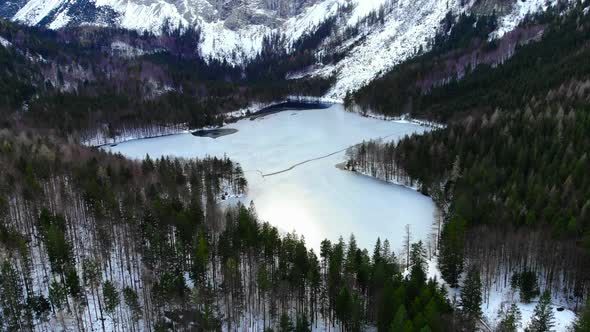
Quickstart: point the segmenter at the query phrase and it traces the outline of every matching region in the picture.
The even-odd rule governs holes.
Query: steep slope
[[[340,45],[341,49],[350,49],[346,57],[334,65],[324,67],[313,73],[313,75],[337,75],[336,83],[327,95],[333,98],[342,98],[347,91],[355,90],[367,84],[382,72],[391,68],[403,60],[412,56],[420,49],[428,47],[428,43],[439,27],[441,21],[448,11],[456,12],[460,11],[460,1],[453,0],[449,2],[425,0],[409,1],[404,0],[397,2],[388,2],[388,14],[376,24],[362,27],[363,31],[357,36]]]
[[[441,122],[447,122],[476,113],[492,111],[497,107],[507,109],[524,106],[532,98],[537,98],[573,80],[586,81],[590,72],[587,61],[588,51],[587,13],[581,4],[571,7],[564,4],[553,8],[529,20],[521,26],[499,39],[488,41],[490,27],[480,19],[473,25],[475,18],[462,16],[453,33],[443,37],[433,50],[405,62],[349,96],[345,102],[350,110],[393,116],[408,114],[413,117]],[[579,12],[579,22],[563,17],[571,11],[575,13]]]
[[[0,19],[0,119],[5,128],[23,124],[40,129],[53,129],[84,140],[102,135],[107,131],[109,136],[133,131],[135,136],[148,136],[179,131],[191,127],[201,127],[220,123],[226,112],[283,99],[291,94],[322,96],[330,85],[330,81],[252,79],[244,75],[243,70],[212,59],[205,61],[198,51],[198,30],[186,30],[182,35],[175,31],[159,35],[143,34],[121,29],[86,27],[69,28],[56,31],[19,25]]]
[[[452,79],[444,84],[424,89],[431,72],[440,70],[448,60],[453,60],[453,67],[460,67],[463,54],[454,47],[455,59],[438,48],[405,64],[346,99],[350,105],[356,104],[354,110],[362,109],[391,116],[400,115],[399,106],[409,99],[407,111],[414,117],[427,118],[448,122],[446,127],[425,134],[407,137],[396,143],[371,142],[355,147],[347,167],[367,173],[420,187],[421,191],[432,196],[442,212],[438,261],[444,281],[457,285],[461,274],[471,264],[480,268],[484,290],[493,300],[495,292],[520,288],[521,302],[529,302],[522,275],[531,275],[540,290],[549,289],[554,300],[576,310],[586,299],[589,290],[590,234],[590,183],[587,178],[590,122],[589,116],[590,88],[590,22],[588,18],[588,4],[578,3],[568,7],[560,6],[530,20],[517,31],[523,35],[542,27],[544,35],[536,41],[521,45],[512,57],[496,64],[482,63],[476,68],[466,71],[461,79]],[[513,302],[515,297],[504,296],[501,301]],[[519,41],[513,37],[500,43]]]
[[[48,0],[12,1],[0,0],[1,15],[25,24],[43,26],[56,29],[68,26],[90,25],[115,26],[129,29],[159,33],[169,28],[196,26],[201,30],[200,51],[205,58],[223,59],[235,65],[241,65],[253,59],[262,52],[266,37],[273,35],[284,35],[283,46],[287,50],[304,35],[314,33],[327,21],[336,20],[328,37],[313,50],[318,60],[314,66],[300,68],[289,76],[298,78],[304,76],[337,77],[336,83],[327,96],[340,99],[349,91],[355,91],[397,64],[415,54],[419,49],[428,49],[441,21],[447,13],[473,12],[477,14],[498,14],[499,20],[498,37],[510,31],[529,13],[546,8],[547,2],[543,0],[476,0],[468,2],[457,0],[444,1],[426,0],[300,0],[296,1],[274,0],[241,1],[197,0],[174,1],[170,0],[153,1],[149,0]]]
[[[14,20],[30,25],[38,25],[58,29],[66,26],[90,24],[108,26],[115,26],[135,30],[145,30],[158,33],[167,28],[198,26],[203,30],[202,49],[205,55],[239,62],[252,57],[261,50],[263,37],[278,29],[289,30],[295,40],[307,27],[319,23],[338,1],[331,0],[316,6],[317,0],[291,1],[260,1],[248,2],[239,0],[227,1],[212,0],[156,1],[86,0],[79,1],[60,0],[32,0],[21,6],[18,11],[11,16],[11,10],[4,15]],[[313,13],[319,10],[319,15]]]

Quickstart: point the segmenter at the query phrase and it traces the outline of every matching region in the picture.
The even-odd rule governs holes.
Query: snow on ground
[[[6,48],[8,48],[12,46],[12,43],[9,41],[0,36],[0,45],[1,45]]]
[[[28,24],[35,25],[39,23],[39,22],[53,11],[58,9],[62,5],[63,1],[61,0],[31,0],[14,15],[13,20],[18,21],[25,22]]]
[[[200,46],[200,50],[203,56],[224,59],[233,64],[237,64],[241,63],[246,59],[250,59],[256,56],[261,50],[264,37],[272,32],[271,29],[262,25],[249,25],[237,31],[226,28],[223,21],[218,21],[210,23],[202,21],[199,25],[202,32],[202,38]]]
[[[185,0],[181,2],[165,1],[94,0],[97,7],[109,7],[119,14],[117,25],[124,28],[159,33],[166,23],[173,27],[199,26],[202,32],[200,51],[207,58],[224,59],[233,64],[240,64],[254,57],[261,51],[264,37],[274,33],[283,33],[289,42],[293,42],[306,33],[312,31],[327,19],[336,15],[340,6],[352,5],[351,12],[339,29],[332,37],[336,37],[348,27],[354,26],[365,17],[387,3],[394,7],[382,23],[367,27],[361,24],[359,36],[343,41],[340,50],[349,51],[341,62],[331,65],[318,65],[305,73],[293,73],[292,78],[300,77],[306,74],[314,76],[336,76],[336,83],[326,96],[341,99],[347,92],[356,90],[401,62],[411,57],[421,48],[427,47],[429,40],[433,38],[441,21],[449,11],[457,13],[469,9],[460,5],[460,0],[439,1],[435,0],[323,0],[311,3],[298,14],[284,19],[278,16],[275,11],[267,10],[257,2],[244,4],[244,11],[261,16],[260,20],[253,21],[233,22],[231,18],[218,17],[218,9],[206,0]],[[58,12],[49,24],[50,28],[56,29],[67,25],[71,18],[67,14],[67,0],[30,0],[12,19],[34,25],[52,13]],[[517,0],[511,13],[500,19],[500,26],[496,36],[500,36],[516,27],[528,13],[547,8],[546,0]],[[558,0],[547,0],[552,4]]]
[[[337,14],[338,6],[346,3],[346,1],[338,0],[329,0],[320,2],[308,8],[301,14],[286,20],[284,32],[290,42],[294,42],[307,32],[318,26],[329,18]]]
[[[68,16],[66,12],[62,12],[57,15],[57,17],[50,23],[49,28],[52,29],[58,29],[64,27],[70,22],[71,18],[72,17]]]
[[[111,44],[111,50],[112,50],[118,54],[123,57],[130,58],[138,57],[143,55],[147,53],[143,50],[143,49],[132,46],[122,41],[113,41]]]
[[[214,139],[181,134],[145,140],[139,140],[123,143],[107,149],[135,158],[143,158],[147,153],[152,157],[167,155],[182,157],[227,156],[241,164],[249,184],[249,192],[241,201],[248,203],[253,199],[260,217],[286,232],[294,230],[305,237],[307,244],[317,249],[324,238],[336,241],[341,234],[345,239],[354,232],[360,247],[372,248],[377,237],[388,238],[396,249],[402,246],[403,229],[405,224],[410,224],[414,239],[426,239],[430,231],[435,207],[431,199],[413,190],[349,172],[337,169],[335,165],[344,161],[344,149],[365,140],[392,135],[391,139],[417,132],[422,132],[428,129],[414,124],[381,121],[345,112],[341,105],[333,105],[330,109],[298,111],[286,111],[261,117],[255,120],[244,119],[226,127],[238,129],[237,133]],[[295,164],[327,155],[327,157],[302,164],[289,171],[266,177],[261,175],[288,169]]]
[[[381,6],[387,2],[387,0],[356,0],[356,6],[352,14],[347,23],[347,24],[351,26],[355,25],[358,21],[367,16],[374,11],[378,11]]]
[[[527,14],[532,14],[538,12],[547,10],[548,7],[556,3],[558,0],[535,0],[519,1],[521,0],[514,2],[514,7],[511,13],[503,17],[499,21],[499,25],[494,36],[496,38],[502,37],[506,33],[511,31],[519,25],[521,21],[525,18]]]
[[[522,315],[522,325],[519,331],[524,331],[524,329],[529,323],[534,313],[534,309],[538,301],[538,298],[531,303],[527,304],[519,302],[519,293],[508,288],[498,292],[492,292],[488,303],[484,303],[482,306],[482,310],[488,321],[493,322],[496,320],[498,312],[502,307],[508,308],[512,303],[516,303],[520,310]],[[557,311],[557,307],[562,307],[561,303],[558,299],[552,298],[552,307],[555,325],[553,330],[556,332],[564,332],[568,331],[568,327],[573,323],[576,317],[574,312],[564,307],[564,311]]]
[[[507,309],[512,303],[516,303],[522,315],[521,326],[518,331],[524,331],[524,328],[529,324],[530,320],[533,315],[535,306],[538,302],[538,298],[528,304],[520,303],[518,291],[515,291],[508,287],[496,290],[494,286],[490,293],[489,300],[484,296],[484,302],[481,307],[486,322],[493,328],[497,323],[497,318],[499,310],[503,307]],[[559,332],[566,332],[576,318],[576,314],[571,310],[567,308],[563,299],[553,297],[551,302],[555,320],[554,318],[555,325],[552,331]],[[432,257],[428,262],[428,278],[435,278],[439,283],[444,281],[438,268],[438,262],[437,257]],[[449,299],[452,300],[454,296],[460,303],[460,290],[451,288],[444,284],[449,293]],[[565,309],[562,311],[557,311],[561,307]]]
[[[346,57],[334,66],[324,67],[317,71],[314,75],[327,76],[337,73],[337,80],[335,84],[327,94],[328,97],[341,98],[349,91],[353,91],[365,85],[378,76],[399,63],[415,54],[421,47],[425,48],[429,39],[433,37],[441,21],[448,12],[454,8],[459,8],[459,3],[455,0],[447,2],[443,1],[419,0],[403,0],[398,2],[383,25],[367,34],[360,44],[352,49]]]

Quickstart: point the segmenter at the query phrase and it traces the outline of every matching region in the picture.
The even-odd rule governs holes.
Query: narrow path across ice
[[[388,238],[393,249],[403,247],[403,229],[405,224],[411,224],[414,239],[427,239],[434,214],[434,205],[431,199],[415,191],[351,173],[338,171],[334,166],[345,161],[344,152],[347,148],[365,140],[384,138],[396,139],[424,131],[430,128],[410,123],[387,121],[364,117],[345,111],[341,105],[334,105],[327,109],[275,113],[253,121],[245,118],[225,127],[239,130],[234,134],[216,138],[196,137],[188,133],[145,140],[138,140],[103,148],[135,158],[170,156],[185,158],[203,158],[207,156],[228,157],[239,163],[244,171],[248,186],[248,194],[238,200],[248,205],[253,200],[260,219],[271,223],[282,232],[294,232],[305,237],[306,243],[318,251],[322,240],[338,241],[339,236],[347,237],[354,233],[359,247],[368,248],[373,247],[377,237]],[[232,204],[235,200],[228,200],[227,204]]]
[[[293,165],[288,168],[275,172],[266,174],[261,175],[265,177],[271,176],[283,173],[292,170],[298,166],[314,161],[315,161],[327,158],[342,152],[346,151],[348,148],[344,148],[344,149],[339,150],[326,155],[310,159],[297,163]]]
[[[295,164],[285,169],[278,171],[270,173],[265,174],[261,174],[263,178],[264,177],[268,177],[271,176],[276,175],[290,171],[297,167],[310,162],[319,160],[324,159],[345,151],[350,148],[353,147],[363,144],[363,142],[350,146],[352,147],[350,147],[344,148],[328,154],[318,157],[305,160],[301,162]],[[390,135],[383,136],[376,139],[376,140],[380,140],[388,138],[397,135],[395,134],[388,134]],[[262,173],[260,170],[256,170],[257,172]]]

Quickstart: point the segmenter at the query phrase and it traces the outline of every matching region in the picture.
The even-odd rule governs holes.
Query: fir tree
[[[525,271],[521,273],[514,276],[512,282],[513,286],[517,286],[520,291],[520,297],[522,302],[526,303],[530,303],[533,298],[539,294],[539,290],[537,278],[536,274],[532,271]]]
[[[469,268],[461,292],[461,304],[464,313],[468,321],[474,322],[482,317],[481,307],[482,301],[482,285],[478,268],[473,265]]]
[[[426,280],[427,267],[426,258],[426,251],[423,245],[422,241],[420,241],[411,245],[410,261],[411,267],[411,279],[419,284],[423,284]]]
[[[137,293],[130,287],[125,287],[123,290],[123,295],[124,301],[131,313],[131,316],[134,322],[137,322],[141,318],[142,314]]]
[[[279,327],[278,332],[293,332],[294,328],[293,323],[287,313],[283,313],[280,318]]]
[[[439,266],[443,279],[449,283],[451,287],[457,287],[459,277],[463,269],[463,240],[465,229],[465,223],[463,219],[459,217],[455,217],[445,224],[443,228],[441,240],[441,248],[439,258]]]
[[[551,331],[554,325],[554,316],[551,305],[551,296],[549,291],[545,290],[541,296],[539,302],[535,307],[533,316],[529,324],[526,329],[527,332],[547,332]]]
[[[110,281],[106,281],[103,286],[103,297],[105,305],[105,310],[108,314],[113,315],[120,301],[119,294],[113,283]]]
[[[498,320],[499,322],[497,328],[497,332],[516,332],[521,324],[520,322],[522,318],[521,313],[517,305],[513,303],[507,310],[501,310],[498,314]]]
[[[12,265],[7,261],[3,261],[0,273],[0,302],[2,309],[3,317],[1,317],[6,323],[5,328],[10,331],[17,331],[23,328],[22,316],[24,307],[23,287],[20,278]]]
[[[311,326],[307,317],[307,315],[303,314],[303,315],[297,318],[295,329],[295,332],[311,332]]]

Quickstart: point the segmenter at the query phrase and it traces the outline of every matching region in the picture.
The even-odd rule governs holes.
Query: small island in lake
[[[235,133],[239,131],[237,129],[229,128],[216,128],[214,129],[203,129],[192,132],[192,135],[200,137],[218,138],[226,135],[230,135]]]

